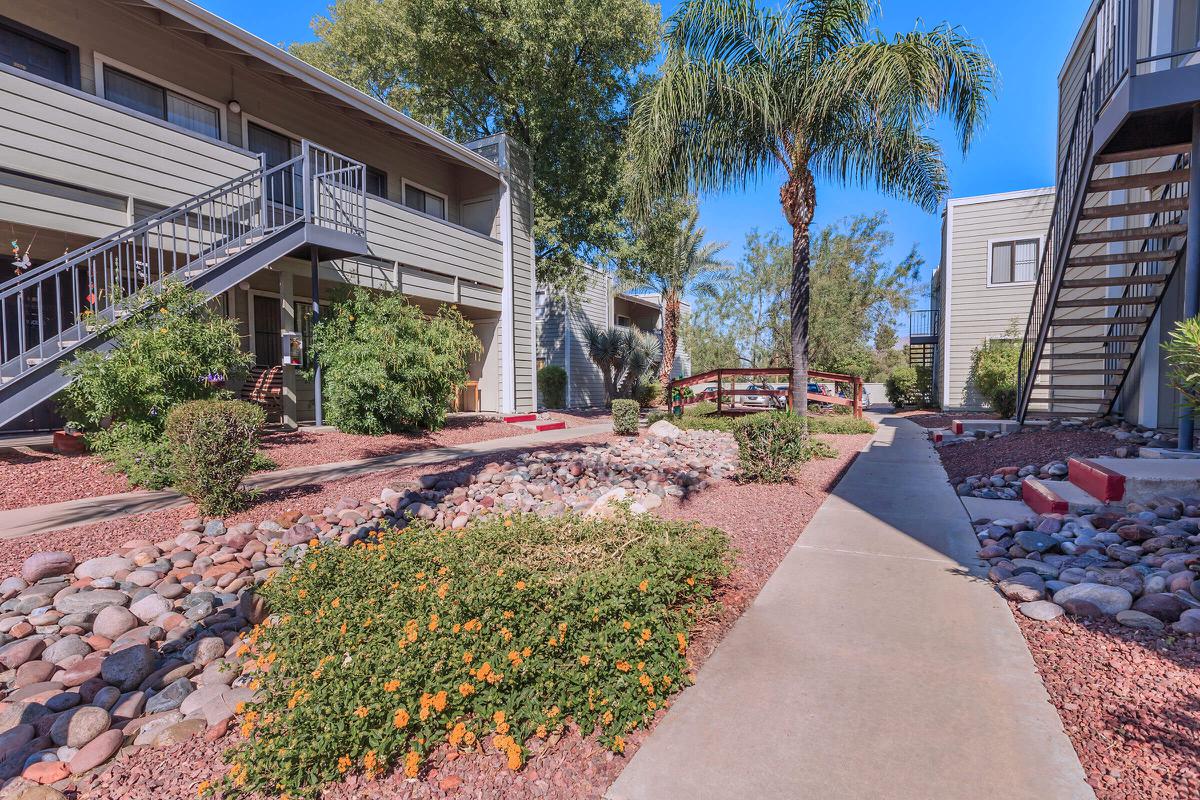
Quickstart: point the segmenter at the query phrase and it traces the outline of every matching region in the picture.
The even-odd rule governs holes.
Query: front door
[[[279,299],[274,297],[254,295],[254,320],[255,362],[257,366],[264,367],[277,366],[281,364],[281,312]]]

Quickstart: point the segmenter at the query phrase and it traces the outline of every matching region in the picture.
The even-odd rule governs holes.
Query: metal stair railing
[[[125,300],[173,275],[187,281],[279,230],[301,222],[360,236],[366,235],[365,168],[361,163],[306,141],[299,156],[272,167],[260,166],[232,180],[0,284],[0,388],[48,361],[74,348],[126,312]]]

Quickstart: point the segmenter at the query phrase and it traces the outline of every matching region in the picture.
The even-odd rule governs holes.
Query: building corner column
[[[501,412],[512,414],[516,409],[516,352],[515,329],[515,289],[514,282],[512,196],[507,174],[502,172],[500,179],[500,201],[503,284],[500,321],[502,346],[501,355]]]
[[[314,246],[311,251],[310,258],[310,284],[311,304],[310,330],[314,331],[319,321],[320,313],[319,308],[320,298],[319,275],[319,254]],[[309,353],[308,357],[313,370],[314,380],[314,422],[317,427],[323,426],[322,375],[321,366],[314,353]],[[399,268],[397,264],[396,271],[397,290],[399,288]]]
[[[296,378],[296,367],[289,365],[281,366],[282,372],[280,406],[283,425],[291,430],[298,427]],[[292,274],[284,269],[278,269],[278,289],[280,300],[280,321],[282,331],[295,331],[297,318]]]

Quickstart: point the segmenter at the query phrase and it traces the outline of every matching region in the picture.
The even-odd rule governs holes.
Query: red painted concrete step
[[[1021,483],[1021,495],[1024,502],[1031,510],[1038,514],[1048,514],[1053,513],[1064,514],[1069,512],[1069,503],[1039,480],[1028,478]]]
[[[558,430],[567,428],[565,422],[560,420],[560,421],[541,423],[534,426],[536,431],[540,432],[545,431]]]
[[[1125,495],[1125,476],[1120,474],[1089,459],[1069,458],[1068,463],[1068,478],[1070,482],[1105,503],[1120,501]]]
[[[527,414],[510,415],[503,417],[503,422],[510,423],[531,422],[537,419],[537,413],[529,413]]]

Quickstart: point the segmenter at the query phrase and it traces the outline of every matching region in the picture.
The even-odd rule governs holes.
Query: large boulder
[[[651,435],[670,441],[674,440],[683,434],[683,430],[668,421],[664,420],[659,420],[649,426],[648,431]]]
[[[135,644],[110,655],[104,660],[101,675],[106,682],[115,686],[123,691],[130,691],[137,688],[154,670],[156,665],[156,655],[150,647],[144,644]]]
[[[27,558],[21,567],[21,577],[27,582],[32,584],[44,578],[70,574],[75,569],[76,565],[75,557],[69,553],[60,551],[37,552]]]
[[[1128,590],[1115,586],[1087,582],[1066,587],[1056,592],[1053,598],[1055,603],[1069,608],[1066,604],[1080,602],[1090,604],[1104,614],[1114,616],[1121,611],[1130,609],[1133,604],[1133,597]]]

